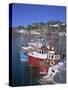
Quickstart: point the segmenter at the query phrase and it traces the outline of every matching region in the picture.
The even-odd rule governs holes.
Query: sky
[[[21,26],[22,25],[26,26],[33,23],[38,22],[45,22],[45,23],[49,21],[50,20],[59,20],[65,22],[66,20],[66,7],[62,6],[55,6],[41,5],[27,4],[21,4],[15,3],[17,4],[12,4],[12,27]]]

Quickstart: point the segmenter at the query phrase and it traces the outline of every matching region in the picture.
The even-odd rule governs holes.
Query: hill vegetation
[[[46,25],[53,24],[51,25],[55,24],[60,23],[60,32],[64,32],[62,31],[66,32],[66,22],[65,25],[63,25],[61,24],[65,22],[55,21],[57,20],[53,21],[55,20],[50,20],[50,21],[46,23],[42,22],[37,23],[33,23],[29,25],[25,26],[21,25],[22,26],[13,27],[12,30],[22,30],[20,29],[27,30],[34,30],[44,26],[46,27]]]

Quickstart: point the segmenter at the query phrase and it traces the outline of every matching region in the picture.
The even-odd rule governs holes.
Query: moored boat
[[[48,73],[49,67],[51,67],[57,64],[60,60],[60,55],[56,53],[55,49],[54,48],[54,47],[49,46],[51,45],[46,46],[42,46],[42,44],[39,48],[35,46],[34,47],[32,43],[32,46],[24,47],[21,48],[24,49],[28,51],[27,53],[28,57],[28,63],[31,69],[32,68],[36,68],[38,73],[40,74],[38,75],[44,75]],[[36,45],[36,44],[35,43],[35,45]]]

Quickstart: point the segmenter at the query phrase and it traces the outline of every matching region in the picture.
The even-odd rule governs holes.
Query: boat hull
[[[39,74],[47,74],[49,67],[41,64],[40,62],[43,62],[43,59],[38,58],[30,56],[28,56],[28,62],[31,67],[35,67],[36,68],[37,67]]]
[[[38,69],[39,70],[37,70],[39,74],[47,74],[49,69],[49,67],[50,67],[58,63],[60,61],[58,60],[54,60],[43,59],[36,57],[28,55],[28,62],[30,66],[30,67],[34,67]],[[48,62],[46,61],[48,60]]]

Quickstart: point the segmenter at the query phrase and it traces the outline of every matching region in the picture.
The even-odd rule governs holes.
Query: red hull
[[[47,74],[48,72],[49,67],[47,66],[45,66],[40,63],[42,61],[43,63],[44,60],[36,57],[30,56],[28,54],[29,65],[32,67],[37,67],[39,73],[42,74]]]
[[[42,74],[47,74],[48,72],[49,67],[54,65],[58,63],[60,61],[58,60],[49,60],[48,64],[49,62],[49,64],[44,65],[46,64],[41,64],[45,61],[43,60],[47,61],[47,58],[46,60],[44,59],[39,58],[32,56],[28,55],[29,66],[30,65],[32,67],[37,67],[39,73]]]

